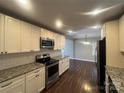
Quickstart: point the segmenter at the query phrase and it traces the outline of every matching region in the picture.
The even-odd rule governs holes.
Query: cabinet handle
[[[3,52],[0,53],[3,54]]]
[[[14,82],[9,82],[11,83],[8,83],[0,87],[2,88],[6,87],[12,84]]]
[[[34,72],[36,73],[41,72],[39,71],[41,70],[37,70],[37,71]]]
[[[5,55],[6,54],[9,52],[5,51]]]
[[[39,77],[39,75],[34,76],[37,77]]]

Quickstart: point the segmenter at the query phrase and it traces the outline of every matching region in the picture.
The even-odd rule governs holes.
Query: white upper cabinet
[[[45,29],[41,28],[41,36],[42,38],[46,38],[46,36]]]
[[[64,36],[50,31],[46,29],[43,29],[39,27],[23,21],[21,21],[12,17],[7,16],[2,14],[0,14],[0,54],[13,53],[27,52],[36,51],[40,51],[40,37],[47,39],[53,39],[55,41],[55,45],[54,50],[60,50],[64,48],[65,44],[65,38]]]
[[[65,36],[61,36],[61,49],[64,49],[65,47]]]
[[[45,39],[53,39],[55,43],[54,50],[60,50],[64,48],[65,46],[65,36],[63,35],[58,34],[45,29],[41,29],[41,37]]]
[[[58,38],[58,34],[55,33],[54,35],[55,39],[54,42],[55,42],[54,46],[54,50],[58,50],[58,40],[59,42]]]
[[[21,48],[22,52],[38,51],[40,51],[40,35],[41,31],[40,27],[35,26],[25,22],[22,22],[21,27]]]
[[[32,38],[31,36],[32,40],[31,42],[32,50],[35,51],[40,51],[40,40],[41,28],[37,26],[32,25]]]
[[[5,16],[5,52],[10,53],[16,53],[21,51],[21,34],[20,36],[21,32],[21,27],[20,29],[21,25],[21,22],[18,20],[14,18],[7,16]]]
[[[24,52],[30,52],[32,48],[31,47],[31,39],[32,41],[31,37],[32,39],[31,34],[32,36],[31,24],[25,22],[21,22],[21,51]]]
[[[4,51],[4,15],[0,14],[0,53],[1,55]]]
[[[120,45],[120,51],[123,52],[124,52],[124,16],[122,16],[119,21],[119,33]]]

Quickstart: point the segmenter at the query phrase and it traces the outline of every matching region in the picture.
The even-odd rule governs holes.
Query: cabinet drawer
[[[21,76],[8,81],[4,82],[0,84],[0,93],[25,93],[25,75],[23,76]]]
[[[43,67],[38,69],[37,69],[26,74],[26,76],[34,75],[40,73],[38,72],[43,72],[44,74],[45,70],[45,67]]]
[[[12,79],[2,83],[0,83],[0,88],[5,86],[6,85],[7,87],[7,84],[10,85],[13,83],[14,83],[19,80],[20,81],[21,80],[25,80],[25,75],[21,76],[20,76],[16,78]]]

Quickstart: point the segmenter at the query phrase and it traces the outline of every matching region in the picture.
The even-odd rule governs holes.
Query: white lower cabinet
[[[70,66],[69,62],[69,58],[63,58],[63,59],[59,61],[59,76],[63,74],[68,68],[69,70],[69,64]]]
[[[40,93],[45,87],[45,68],[42,68],[31,72],[27,74],[26,75],[26,93]]]
[[[0,14],[0,54],[3,54],[4,52],[4,15]]]
[[[0,93],[25,93],[25,76],[22,76],[14,79],[0,84]]]
[[[62,75],[63,71],[63,61],[61,59],[59,62],[59,76]]]
[[[26,74],[10,80],[2,83],[0,83],[0,93],[40,93],[45,87],[45,67],[42,67],[42,68],[35,70]]]
[[[40,70],[39,70],[38,74],[39,76],[37,78],[37,83],[38,93],[40,93],[45,87],[45,67],[43,68]]]

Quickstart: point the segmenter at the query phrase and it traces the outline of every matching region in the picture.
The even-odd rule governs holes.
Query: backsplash
[[[51,56],[52,57],[56,56],[61,55],[61,51],[55,51],[45,50],[40,51],[42,52],[37,52],[23,53],[10,54],[4,55],[0,55],[0,70],[7,69],[8,68],[15,67],[21,65],[28,64],[34,62],[35,62],[35,56],[39,54],[49,53]]]

